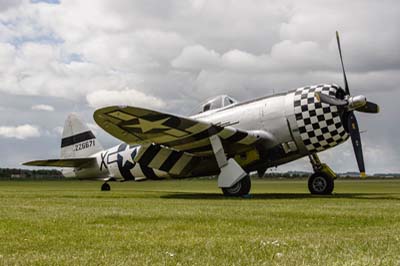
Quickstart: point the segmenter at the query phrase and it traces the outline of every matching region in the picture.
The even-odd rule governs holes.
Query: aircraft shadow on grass
[[[221,200],[225,200],[229,199],[236,200],[251,199],[255,200],[264,199],[273,200],[278,199],[328,199],[326,198],[335,199],[350,199],[373,200],[396,200],[400,201],[400,194],[394,193],[387,194],[383,193],[344,193],[328,195],[312,195],[308,193],[258,193],[252,194],[242,197],[226,197],[218,193],[180,193],[171,193],[166,195],[162,195],[161,198],[174,199],[198,199]]]

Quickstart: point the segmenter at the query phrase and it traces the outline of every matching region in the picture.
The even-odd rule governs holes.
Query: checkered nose
[[[319,102],[315,96],[316,91],[334,97],[341,97],[343,90],[334,84],[319,84],[321,85],[310,86],[297,89],[294,96],[294,111],[299,132],[302,140],[307,150],[311,153],[322,151],[335,146],[345,141],[349,137],[343,125],[341,118],[341,114],[337,107],[329,104]]]

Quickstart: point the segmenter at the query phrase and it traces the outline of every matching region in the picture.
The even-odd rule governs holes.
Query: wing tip
[[[20,165],[27,166],[34,166],[34,162],[37,162],[35,161],[27,161],[29,162],[24,162],[20,163]]]

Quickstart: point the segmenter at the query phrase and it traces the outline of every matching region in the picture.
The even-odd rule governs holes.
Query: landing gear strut
[[[337,176],[329,166],[321,162],[317,154],[313,154],[309,156],[309,157],[315,173],[311,175],[308,180],[308,187],[311,194],[323,195],[327,195],[331,194],[334,188],[334,180]]]
[[[106,182],[101,186],[101,191],[110,191],[111,189],[110,185]]]

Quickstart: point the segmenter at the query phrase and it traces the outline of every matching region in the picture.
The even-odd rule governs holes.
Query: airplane
[[[249,194],[251,187],[250,173],[255,171],[262,177],[268,168],[275,167],[308,156],[315,172],[308,178],[308,188],[311,194],[326,195],[332,193],[337,175],[328,165],[320,161],[318,153],[336,146],[351,138],[361,178],[366,176],[359,128],[354,112],[379,113],[379,106],[367,100],[363,95],[351,96],[344,67],[338,31],[336,37],[344,80],[344,89],[336,84],[323,84],[301,87],[290,91],[243,102],[239,102],[226,95],[221,95],[208,100],[200,105],[200,113],[186,117],[143,108],[128,106],[111,106],[99,109],[94,112],[94,119],[101,128],[123,142],[117,146],[104,150],[86,125],[74,114],[69,115],[65,123],[61,144],[61,159],[29,161],[23,164],[31,166],[43,166],[64,167],[63,171],[64,177],[89,178],[99,178],[105,181],[101,188],[103,192],[111,189],[108,181],[115,180],[127,181],[134,180],[195,177],[216,175],[218,186],[226,196],[243,196]]]

